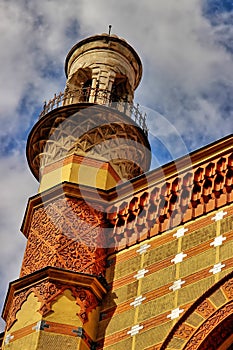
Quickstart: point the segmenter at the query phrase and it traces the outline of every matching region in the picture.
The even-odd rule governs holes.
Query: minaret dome
[[[121,101],[133,103],[134,91],[137,87],[141,79],[142,73],[142,66],[140,58],[134,49],[124,40],[119,38],[115,35],[102,34],[93,36],[83,40],[76,44],[70,51],[67,56],[65,64],[65,72],[67,77],[66,92],[75,94],[78,91],[82,93],[76,94],[76,101],[81,102],[85,101],[102,104],[108,104],[112,102],[117,102]]]

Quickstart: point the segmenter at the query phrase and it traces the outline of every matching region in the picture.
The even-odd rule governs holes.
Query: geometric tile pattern
[[[175,263],[173,264],[175,264],[179,263],[183,261],[183,258],[187,256],[187,254],[185,254],[182,252],[180,253],[179,253],[174,257],[176,258],[174,258],[170,261]]]
[[[133,336],[139,333],[140,330],[143,329],[143,325],[134,325],[136,326],[132,326],[130,330],[130,331],[127,332],[127,334],[131,334],[129,335]]]
[[[210,243],[210,246],[212,246],[216,247],[222,245],[223,241],[227,240],[226,239],[226,237],[224,237],[221,235],[219,236],[217,236],[214,240],[214,241]]]
[[[183,309],[175,308],[177,309],[173,309],[169,315],[168,314],[167,318],[171,318],[171,320],[172,320],[179,317],[180,315],[184,310]]]
[[[225,267],[225,264],[221,264],[221,262],[216,264],[215,264],[212,269],[209,270],[209,272],[212,272],[214,274],[221,272],[222,268]]]

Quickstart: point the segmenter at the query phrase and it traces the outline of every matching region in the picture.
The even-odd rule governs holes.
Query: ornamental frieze
[[[176,335],[174,336],[180,338],[184,339],[188,339],[193,332],[194,330],[195,329],[191,326],[186,324],[182,324],[177,330],[174,335]]]
[[[204,301],[198,306],[196,311],[204,317],[208,317],[216,310],[209,300],[206,300]]]
[[[161,350],[167,349],[174,338],[181,338],[186,340],[186,344],[182,345],[185,350],[212,349],[217,349],[230,336],[233,331],[233,297],[232,290],[233,282],[232,272],[230,274],[224,277],[199,298],[186,312],[175,325],[168,335],[161,347]],[[225,293],[226,299],[222,301],[222,305],[217,308],[212,301],[212,297],[216,291],[220,289]],[[196,319],[197,313],[204,319],[194,326],[194,322],[192,325],[192,319]]]
[[[223,337],[220,337],[219,330],[220,328],[225,329],[225,322],[227,321],[227,317],[229,317],[233,312],[233,303],[231,302],[218,310],[210,317],[203,323],[191,338],[187,344],[185,348],[187,350],[195,350],[200,349],[200,346],[202,346],[202,342],[207,342],[208,337],[211,333],[211,337],[212,336],[211,332],[215,332],[215,329],[218,329],[217,333],[219,337],[220,344],[230,335],[225,333],[227,332],[222,332]],[[205,347],[205,349],[211,349],[206,347]],[[231,322],[232,324],[232,319]]]
[[[222,287],[222,289],[229,300],[232,299],[233,299],[233,279],[230,280],[225,283],[224,284]]]
[[[21,271],[21,277],[48,266],[58,267],[78,272],[89,273],[95,275],[104,275],[105,271],[105,249],[104,251],[105,241],[102,227],[103,214],[96,210],[90,208],[84,201],[80,200],[65,198],[61,198],[35,210],[32,217],[27,245]]]

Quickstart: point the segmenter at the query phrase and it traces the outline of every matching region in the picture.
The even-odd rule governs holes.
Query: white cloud
[[[16,3],[2,2],[1,11],[4,15],[1,24],[2,31],[7,34],[2,39],[2,45],[6,48],[1,55],[0,62],[4,68],[1,81],[3,118],[9,132],[13,132],[20,127],[20,113],[13,114],[19,105],[22,98],[29,95],[32,108],[41,101],[49,98],[53,93],[63,88],[64,81],[63,70],[63,62],[68,49],[83,36],[108,31],[108,23],[113,25],[112,32],[125,37],[138,51],[144,63],[144,78],[136,96],[140,99],[141,103],[152,108],[158,108],[174,125],[178,124],[181,133],[186,133],[186,127],[180,128],[180,120],[184,118],[190,123],[193,117],[193,113],[197,111],[194,126],[194,131],[198,131],[198,124],[203,118],[201,111],[203,96],[207,99],[218,91],[220,84],[232,90],[233,67],[232,56],[221,43],[229,43],[232,27],[226,19],[230,14],[219,15],[217,25],[213,26],[202,14],[201,0],[185,1],[162,0],[137,2],[133,0],[126,1],[100,0],[87,2],[70,0],[65,2],[43,0],[39,2],[31,1],[24,1]],[[213,139],[227,133],[228,127],[224,130],[220,130],[214,125],[205,131],[207,139],[211,139],[206,133],[212,134]],[[218,95],[214,103],[215,113],[219,115],[218,122],[222,117],[222,97]],[[30,113],[25,119],[30,123],[32,119]],[[58,75],[49,74],[45,75],[48,70]]]
[[[26,243],[26,239],[20,231],[20,227],[22,222],[28,198],[34,194],[38,186],[36,182],[28,171],[24,155],[16,151],[6,158],[2,157],[0,159],[0,187],[1,191],[0,212],[0,274],[1,286],[0,288],[1,304],[4,303],[2,297],[7,291],[9,280],[17,279],[19,274],[22,259]]]
[[[23,156],[26,131],[35,123],[40,106],[56,92],[62,91],[65,81],[63,64],[68,50],[78,41],[86,36],[108,31],[108,25],[113,24],[112,32],[126,39],[138,52],[143,62],[144,76],[136,95],[140,103],[165,115],[178,134],[188,142],[188,147],[194,149],[227,134],[232,131],[232,85],[233,79],[232,38],[232,13],[223,13],[218,15],[213,26],[202,14],[202,0],[146,0],[142,1],[132,0],[97,0],[93,1],[75,0],[8,1],[2,0],[0,4],[1,19],[0,24],[0,42],[1,46],[0,59],[1,70],[0,77],[0,120],[2,126],[0,132],[0,147],[5,151],[6,136],[14,141],[17,151],[10,152],[0,159],[1,168],[0,179],[1,196],[0,213],[0,238],[3,243],[0,247],[1,295],[4,294],[6,281],[17,277],[24,248],[25,240],[19,232],[27,197],[36,193],[36,188],[33,178],[29,173]],[[165,134],[163,125],[159,125],[151,119],[150,123],[151,133],[163,139],[168,148],[172,146],[174,129]]]
[[[81,26],[84,32],[95,32],[97,28],[106,32],[108,23],[113,24],[113,31],[120,36],[125,36],[130,43],[138,50],[144,64],[144,77],[136,95],[141,103],[162,112],[176,128],[189,144],[189,148],[195,148],[226,135],[231,129],[231,114],[226,115],[222,107],[226,105],[226,94],[232,92],[233,82],[233,64],[232,55],[226,48],[230,41],[233,28],[229,19],[233,14],[222,13],[218,15],[218,23],[214,26],[203,15],[202,6],[204,2],[200,0],[186,1],[161,0],[137,2],[133,0],[127,1],[110,1],[100,0],[83,5],[80,20]],[[191,133],[196,136],[191,140],[187,135]],[[227,103],[232,104],[229,97]],[[224,116],[224,123],[221,122]]]

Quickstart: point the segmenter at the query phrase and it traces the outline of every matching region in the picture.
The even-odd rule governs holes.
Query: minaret
[[[114,35],[103,34],[90,37],[76,44],[69,52],[64,65],[67,78],[65,90],[46,103],[38,121],[29,135],[27,146],[27,157],[30,169],[40,183],[38,194],[29,199],[21,231],[27,237],[27,244],[21,270],[20,278],[10,284],[4,308],[3,315],[6,325],[3,349],[22,350],[46,349],[61,350],[78,350],[96,349],[96,335],[102,299],[107,292],[105,282],[106,255],[112,242],[106,229],[105,209],[109,191],[120,183],[142,174],[150,168],[150,147],[148,141],[145,117],[133,103],[134,92],[140,81],[142,73],[141,61],[133,48],[124,40]]]

